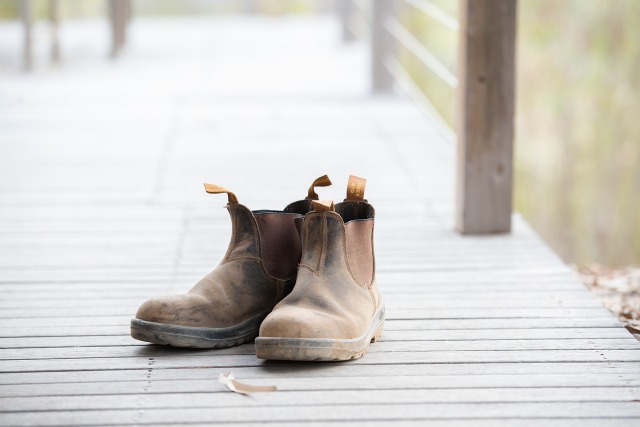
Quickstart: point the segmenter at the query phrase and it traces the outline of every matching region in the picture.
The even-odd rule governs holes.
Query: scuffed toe
[[[331,338],[341,334],[336,329],[336,322],[324,313],[292,306],[288,306],[275,310],[269,314],[263,322],[260,329],[260,337],[293,338]]]
[[[211,313],[213,313],[212,304],[206,299],[200,295],[188,294],[183,295],[165,296],[155,298],[148,300],[141,305],[136,314],[136,319],[157,323],[197,327],[212,327]]]

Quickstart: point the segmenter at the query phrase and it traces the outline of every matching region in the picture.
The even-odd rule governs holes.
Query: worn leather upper
[[[151,299],[142,304],[135,317],[146,321],[183,326],[215,328],[232,326],[260,313],[267,313],[291,290],[295,282],[296,267],[300,258],[300,238],[294,222],[310,209],[310,202],[306,200],[291,204],[284,212],[268,211],[253,211],[231,199],[227,207],[232,221],[232,236],[227,252],[218,266],[203,278],[186,294],[160,297]],[[212,190],[219,191],[228,191],[220,187]]]
[[[375,278],[375,265],[373,249],[373,232],[374,210],[366,201],[358,202],[346,201],[335,206],[335,211],[328,210],[306,214],[302,227],[302,256],[295,286],[292,292],[280,302],[263,322],[260,329],[260,337],[313,338],[348,339],[359,337],[365,333],[372,317],[381,304]]]

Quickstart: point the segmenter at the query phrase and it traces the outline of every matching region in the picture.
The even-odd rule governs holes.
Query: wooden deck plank
[[[268,419],[270,423],[285,421],[305,422],[310,421],[357,421],[402,419],[415,420],[447,419],[468,420],[490,418],[544,420],[548,419],[612,418],[634,418],[640,416],[640,406],[633,402],[565,402],[553,403],[541,402],[536,404],[526,403],[463,403],[441,404],[435,403],[358,405],[314,406],[288,406],[245,407],[201,408],[182,408],[179,412],[173,409],[159,408],[147,412],[136,409],[120,410],[99,410],[59,411],[20,413],[7,413],[2,421],[10,425],[34,424],[51,426],[58,425],[114,425],[132,422],[137,424],[162,423],[180,423],[187,419],[194,422],[227,423],[242,421],[255,422],[263,422]]]
[[[348,378],[341,390],[407,390],[420,389],[431,390],[454,389],[470,389],[539,388],[547,390],[551,388],[570,389],[585,387],[591,388],[636,387],[640,384],[640,379],[637,375],[611,374],[602,374],[592,375],[580,374],[522,375],[481,375],[467,376],[463,375],[445,376],[432,375],[426,376],[373,376]],[[182,380],[178,379],[158,380],[159,379],[101,382],[98,388],[95,382],[77,382],[18,384],[0,385],[0,397],[16,397],[59,396],[70,395],[75,396],[126,395],[144,393],[198,393],[213,392],[220,393],[225,391],[218,383],[210,378],[193,378]],[[314,377],[313,381],[309,381],[307,377],[293,378],[280,376],[276,378],[251,378],[252,383],[266,385],[276,383],[280,390],[294,391],[299,390],[335,390],[335,382],[345,378],[337,377]]]
[[[467,330],[459,329],[423,330],[411,330],[405,331],[386,328],[384,338],[379,342],[395,342],[428,341],[432,342],[445,341],[449,345],[455,346],[455,341],[469,342],[473,346],[475,341],[502,341],[505,345],[510,344],[506,341],[517,341],[525,345],[532,345],[525,341],[542,342],[551,340],[560,346],[571,346],[573,340],[623,340],[625,344],[631,347],[636,344],[627,340],[629,332],[616,326],[611,328],[562,328],[530,329],[523,333],[522,329],[500,329],[498,334],[493,330],[474,330],[472,337]],[[35,337],[4,337],[0,342],[0,348],[7,349],[80,347],[85,348],[93,347],[145,346],[145,343],[132,341],[129,334],[116,335],[51,336]]]
[[[447,340],[433,341],[417,340],[405,337],[401,340],[391,341],[384,341],[369,352],[373,353],[396,352],[423,352],[427,353],[439,351],[511,351],[522,350],[537,351],[548,350],[556,352],[563,350],[636,350],[638,345],[626,339],[575,339],[571,340],[565,339],[555,340],[551,339],[537,340],[501,340],[497,339],[468,341],[464,340],[453,342]],[[38,360],[130,357],[134,350],[130,345],[112,346],[108,347],[98,346],[92,347],[85,344],[81,347],[43,348],[33,348],[29,350],[24,348],[4,349],[0,355],[0,360]],[[218,352],[210,354],[205,353],[200,355],[206,357],[223,354],[229,355],[233,354],[254,355],[253,349],[239,347],[230,351]],[[154,357],[169,357],[175,355],[175,351],[167,348],[165,352],[156,350],[148,353]]]
[[[438,319],[422,320],[418,319],[402,320],[387,320],[385,324],[385,330],[428,331],[438,330],[469,331],[471,335],[483,330],[494,331],[492,330],[516,329],[520,331],[522,338],[526,338],[528,329],[565,329],[588,328],[620,328],[619,322],[613,318],[521,318],[516,321],[506,321],[502,319]],[[85,319],[81,324],[75,323],[61,327],[57,325],[50,325],[33,328],[27,327],[14,327],[0,328],[0,337],[44,337],[49,336],[56,337],[79,336],[121,335],[128,332],[128,323],[101,324],[102,318],[97,319]],[[486,332],[495,335],[501,332]]]
[[[181,393],[157,393],[149,397],[147,392],[89,396],[84,395],[68,396],[38,396],[29,398],[19,397],[0,397],[0,407],[12,408],[11,413],[41,411],[154,409],[225,408],[287,407],[291,405],[293,395],[297,405],[323,406],[362,405],[389,405],[390,389],[362,390],[289,390],[282,388],[279,393],[265,394],[251,400],[227,393],[222,387],[214,391]],[[591,387],[511,388],[497,388],[449,389],[408,389],[398,388],[393,390],[395,402],[406,404],[435,403],[522,403],[533,402],[537,403],[556,402],[617,402],[638,400],[640,392],[633,387]]]
[[[54,72],[0,80],[0,322],[0,425],[185,424],[258,423],[329,424],[351,420],[354,424],[447,425],[523,425],[528,423],[596,426],[636,422],[640,416],[640,346],[596,301],[518,215],[513,218],[514,234],[467,238],[454,233],[454,151],[411,103],[397,95],[369,97],[365,78],[366,52],[362,45],[339,46],[335,24],[330,18],[236,19],[139,20],[134,28],[132,50],[108,70],[103,63],[71,64]],[[211,181],[230,186],[247,206],[279,208],[304,196],[310,180],[327,172],[337,184],[321,193],[342,198],[345,176],[352,173],[368,177],[367,196],[376,208],[377,276],[388,310],[384,336],[363,359],[343,364],[307,364],[260,362],[251,344],[218,351],[179,350],[147,345],[129,338],[128,323],[140,303],[152,295],[183,292],[217,263],[229,237],[228,217],[219,198],[202,194],[200,182]],[[217,381],[218,374],[229,371],[252,384],[277,384],[279,392],[247,398],[229,393]],[[263,160],[277,156],[285,169]]]
[[[472,363],[481,364],[488,363],[519,364],[526,374],[524,363],[630,362],[630,369],[640,361],[640,353],[636,350],[610,350],[590,349],[588,350],[525,350],[503,351],[496,350],[482,351],[413,351],[395,352],[391,358],[387,352],[372,352],[361,360],[355,361],[350,365],[415,365],[426,364],[435,365]],[[198,368],[202,367],[231,369],[237,367],[257,367],[262,365],[262,361],[258,360],[253,354],[245,355],[217,355],[185,352],[168,356],[161,353],[158,357],[150,356],[148,352],[136,357],[136,351],[145,352],[136,349],[127,357],[110,357],[94,358],[34,360],[3,360],[0,373],[70,371],[139,369],[137,370],[154,369]]]
[[[347,376],[343,368],[334,366],[314,367],[281,364],[256,367],[233,366],[233,372],[240,378],[254,380],[268,380],[275,384],[281,378],[298,378],[312,383],[318,378],[340,378],[341,388],[355,379],[381,376],[398,377],[450,376],[455,384],[455,377],[484,378],[491,376],[511,376],[518,378],[523,375],[582,375],[594,378],[594,385],[597,385],[597,378],[603,375],[609,376],[614,375],[620,377],[621,385],[626,385],[625,375],[640,375],[633,363],[627,362],[578,362],[552,363],[548,362],[511,364],[497,363],[470,363],[457,364],[373,365],[351,365]],[[10,385],[19,384],[40,384],[93,383],[95,387],[107,383],[138,381],[186,381],[207,379],[215,383],[219,374],[229,372],[229,367],[220,367],[202,366],[196,369],[191,368],[157,369],[152,365],[146,369],[137,369],[115,370],[101,369],[89,371],[65,371],[6,373],[0,374],[0,384]]]

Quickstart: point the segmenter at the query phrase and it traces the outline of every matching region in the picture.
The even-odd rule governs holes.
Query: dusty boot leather
[[[314,202],[315,210],[304,217],[302,228],[302,257],[294,290],[275,307],[262,323],[256,345],[257,357],[264,359],[313,361],[346,360],[360,357],[367,352],[370,342],[375,342],[382,333],[384,321],[384,309],[375,280],[375,261],[373,247],[374,209],[364,198],[365,181],[361,178],[350,177],[346,200],[334,206],[332,202]]]
[[[153,298],[142,304],[131,324],[131,334],[133,338],[143,341],[180,347],[217,348],[227,347],[253,340],[258,334],[260,324],[277,303],[292,290],[301,253],[300,235],[294,220],[300,219],[313,208],[312,200],[318,198],[314,190],[316,186],[331,185],[329,178],[324,176],[314,181],[309,190],[307,198],[290,204],[282,211],[263,210],[253,211],[239,203],[235,195],[225,188],[205,183],[205,190],[212,194],[226,193],[228,197],[228,209],[232,222],[232,234],[228,250],[219,265],[202,279],[186,294]]]

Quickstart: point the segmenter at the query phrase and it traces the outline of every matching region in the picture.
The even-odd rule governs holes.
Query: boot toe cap
[[[325,313],[312,310],[308,310],[297,307],[290,306],[275,310],[262,322],[260,329],[260,337],[287,338],[341,339],[350,338],[352,332],[340,325],[339,319],[335,319]]]
[[[190,294],[183,295],[167,296],[155,298],[148,300],[141,305],[136,314],[136,319],[157,323],[196,327],[207,327],[211,321],[210,316],[211,311],[210,307],[211,303],[202,296]]]

